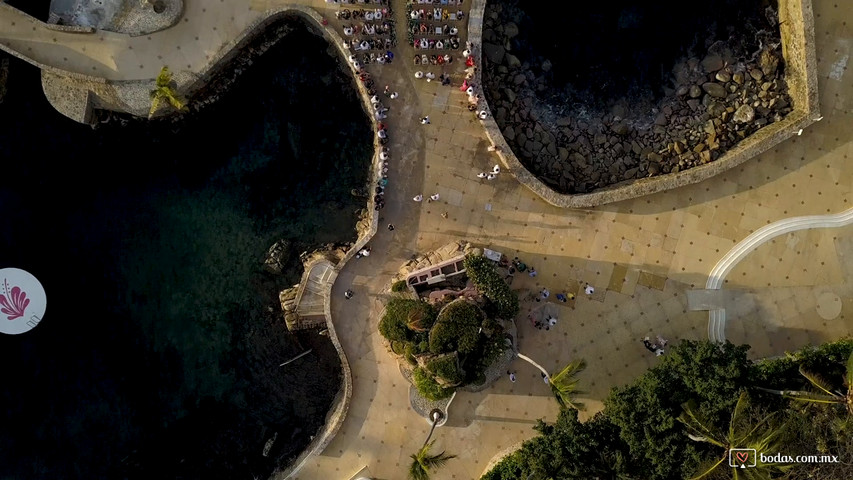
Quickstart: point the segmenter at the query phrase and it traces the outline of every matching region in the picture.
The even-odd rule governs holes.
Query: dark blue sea
[[[180,121],[112,120],[96,129],[70,121],[53,110],[43,96],[38,69],[12,59],[7,95],[0,112],[0,267],[17,267],[33,273],[45,287],[48,304],[43,320],[34,330],[18,336],[0,335],[0,360],[3,369],[0,393],[0,479],[262,479],[300,453],[321,425],[340,384],[340,363],[328,338],[313,331],[290,335],[281,317],[277,293],[300,279],[298,253],[322,244],[355,240],[356,211],[364,204],[349,193],[367,180],[373,133],[348,77],[327,52],[328,43],[300,28],[261,56],[217,103]],[[268,274],[262,266],[267,249],[280,238],[291,242],[289,266],[283,275]],[[314,352],[282,369],[279,364],[311,347]],[[268,457],[261,456],[266,441],[279,434]]]
[[[641,96],[657,101],[664,96],[664,87],[671,87],[672,70],[676,63],[692,56],[702,59],[716,42],[726,45],[735,59],[745,59],[759,49],[762,40],[778,42],[778,0],[710,0],[698,1],[668,0],[616,0],[560,3],[517,0],[489,0],[488,12],[498,5],[511,10],[519,9],[524,13],[513,18],[520,28],[520,35],[512,40],[512,51],[523,61],[531,61],[538,65],[543,57],[549,59],[553,67],[547,75],[550,95],[559,95],[564,102],[597,106],[624,98],[630,103]]]

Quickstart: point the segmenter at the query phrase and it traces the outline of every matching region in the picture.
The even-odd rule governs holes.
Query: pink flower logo
[[[26,299],[27,295],[17,286],[13,287],[10,291],[7,279],[4,279],[4,290],[5,294],[0,294],[0,312],[6,315],[8,320],[11,321],[23,316],[26,308],[30,304],[30,299]]]

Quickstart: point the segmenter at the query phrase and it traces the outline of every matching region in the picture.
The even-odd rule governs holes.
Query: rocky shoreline
[[[586,193],[643,178],[677,172],[712,162],[740,141],[764,126],[779,121],[793,110],[787,88],[779,38],[765,37],[761,49],[744,60],[731,52],[735,48],[722,42],[713,43],[703,57],[683,58],[672,70],[673,84],[659,101],[651,102],[641,99],[618,99],[605,111],[595,112],[583,105],[555,106],[552,99],[545,98],[550,88],[551,61],[541,57],[526,59],[519,44],[524,35],[517,26],[523,13],[515,7],[489,3],[486,10],[482,38],[484,91],[497,124],[514,153],[525,166],[551,188],[561,193]]]

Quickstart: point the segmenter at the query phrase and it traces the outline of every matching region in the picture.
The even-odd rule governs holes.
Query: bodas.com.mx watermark
[[[781,464],[804,463],[839,463],[838,457],[834,455],[801,455],[793,456],[780,453],[771,454],[759,453],[754,449],[729,449],[729,466],[736,468],[744,468],[755,467],[759,462],[763,464]]]

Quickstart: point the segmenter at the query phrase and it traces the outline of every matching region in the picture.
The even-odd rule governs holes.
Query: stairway
[[[323,316],[325,311],[324,307],[326,299],[325,291],[333,273],[333,269],[332,265],[326,262],[321,262],[313,266],[307,277],[303,292],[297,307],[297,312],[301,317],[316,316],[316,315]]]

